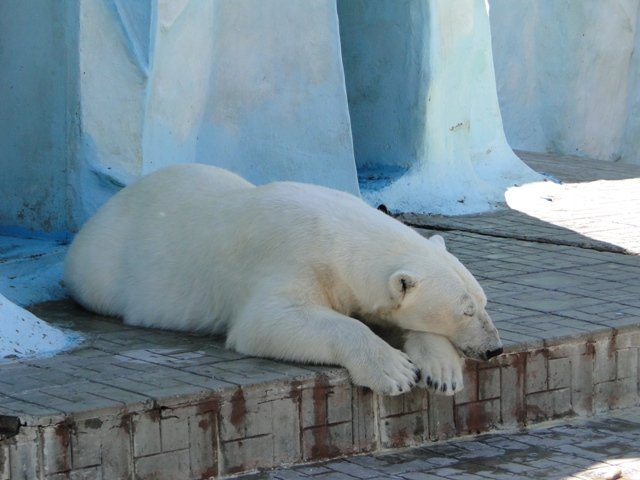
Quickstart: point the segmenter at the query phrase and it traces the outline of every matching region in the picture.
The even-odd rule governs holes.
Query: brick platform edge
[[[482,364],[468,362],[465,374],[465,390],[454,397],[434,397],[419,389],[398,397],[379,397],[366,389],[352,387],[344,370],[337,369],[291,380],[270,382],[210,392],[206,395],[180,397],[64,416],[0,417],[0,480],[37,479],[113,479],[126,478],[171,479],[184,478],[205,479],[259,469],[417,444],[501,428],[511,428],[552,418],[573,415],[589,415],[606,410],[640,405],[639,386],[640,328],[634,327],[528,346],[525,352],[515,348],[490,363]]]

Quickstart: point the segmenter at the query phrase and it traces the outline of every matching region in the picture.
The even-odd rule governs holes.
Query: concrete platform
[[[636,480],[640,478],[640,452],[632,446],[640,445],[640,407],[612,411],[593,417],[576,417],[544,422],[516,431],[494,431],[490,433],[454,439],[444,442],[428,443],[415,447],[350,457],[326,462],[279,468],[265,472],[242,475],[237,480],[379,480],[383,479],[404,480],[618,480]]]
[[[396,448],[571,415],[590,415],[607,410],[640,405],[639,387],[640,311],[640,258],[631,239],[640,238],[640,203],[623,209],[605,200],[607,192],[626,199],[640,192],[640,168],[597,163],[612,179],[600,185],[605,197],[581,205],[574,216],[560,202],[546,201],[547,209],[529,213],[508,211],[482,216],[447,218],[413,216],[405,218],[426,234],[443,233],[452,252],[476,275],[489,296],[489,309],[505,343],[507,353],[485,365],[467,361],[464,391],[452,398],[435,397],[417,389],[400,397],[380,397],[350,384],[344,369],[298,365],[245,357],[224,349],[220,339],[129,328],[117,321],[92,315],[65,301],[34,306],[34,313],[56,324],[81,332],[88,339],[80,348],[46,359],[4,361],[0,366],[0,479],[125,478],[206,478],[390,448]],[[591,169],[567,158],[556,164],[552,158],[530,156],[526,160],[559,178],[574,181],[577,174]],[[623,226],[605,240],[591,237],[598,229],[598,218],[616,219],[623,215]],[[568,223],[583,218],[585,227]]]

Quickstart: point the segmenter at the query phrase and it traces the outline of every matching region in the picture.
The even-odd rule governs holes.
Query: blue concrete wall
[[[93,0],[89,1],[3,0],[0,4],[0,152],[0,232],[19,228],[48,234],[76,231],[93,212],[119,189],[141,175],[172,163],[193,161],[226,167],[257,183],[286,179],[317,183],[359,194],[357,170],[363,181],[374,180],[363,195],[372,204],[383,202],[393,209],[435,213],[466,213],[493,208],[501,202],[506,185],[538,178],[515,157],[504,136],[496,92],[487,7],[485,0],[430,1],[402,0]],[[627,138],[635,138],[636,122],[626,123]],[[639,5],[640,0],[628,0],[631,7]]]
[[[424,48],[427,24],[424,20],[428,14],[427,3],[408,0],[338,0],[338,8],[343,58],[352,125],[356,162],[359,169],[386,165],[406,169],[416,161],[422,149],[426,115],[425,90],[427,86],[428,65],[425,61]]]
[[[52,232],[66,230],[68,223],[66,203],[67,195],[67,161],[68,157],[67,126],[68,104],[68,79],[69,49],[67,43],[67,2],[53,2],[49,0],[3,0],[0,4],[0,125],[0,227],[6,230],[14,227]]]
[[[218,2],[214,11],[212,65],[207,111],[199,133],[198,159],[212,158],[214,163],[234,169],[250,180],[258,183],[279,179],[288,179],[322,184],[357,194],[358,189],[341,55],[337,13],[335,0],[275,0],[264,1],[241,0],[233,2]]]
[[[5,128],[0,131],[0,224],[5,232],[21,233],[21,229],[46,234],[76,231],[109,197],[139,176],[175,162],[198,162],[226,167],[259,184],[277,180],[295,180],[321,184],[358,194],[358,189],[335,0],[187,0],[179,2],[105,0],[52,2],[48,0],[10,0],[0,3],[0,117]]]
[[[599,159],[640,164],[640,0],[598,0],[570,2],[532,2],[524,0],[491,0],[491,20],[497,82],[506,133],[513,147],[526,150],[585,156]]]

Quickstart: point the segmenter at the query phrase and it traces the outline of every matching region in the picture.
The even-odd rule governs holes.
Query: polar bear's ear
[[[473,317],[476,313],[476,307],[475,303],[472,298],[469,294],[465,293],[461,298],[461,302],[463,309],[463,314],[466,316]]]
[[[404,270],[399,270],[390,276],[389,285],[393,297],[397,302],[403,299],[408,291],[415,287],[418,282],[418,278],[414,273]]]
[[[437,235],[433,235],[428,239],[438,245],[442,246],[441,247],[446,249],[446,246],[444,238],[442,236],[435,234]]]

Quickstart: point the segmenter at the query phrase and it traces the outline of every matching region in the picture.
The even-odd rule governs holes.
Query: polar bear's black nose
[[[498,356],[503,353],[503,348],[501,347],[493,350],[489,350],[485,353],[486,357],[487,360],[492,358]]]

